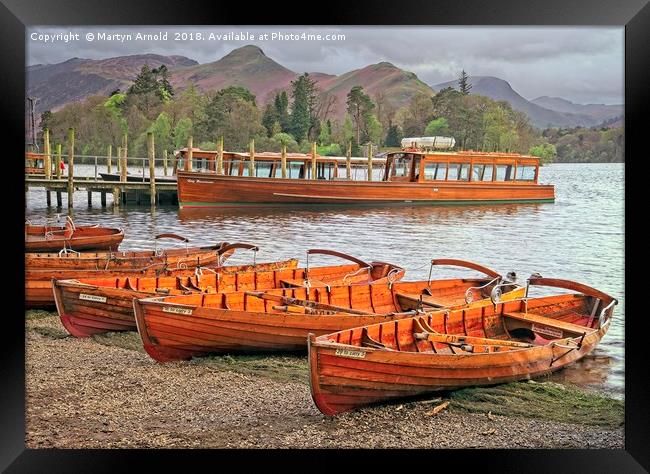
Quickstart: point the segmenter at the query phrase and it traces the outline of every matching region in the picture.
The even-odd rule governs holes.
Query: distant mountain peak
[[[250,44],[252,45],[247,45],[234,49],[223,58],[254,58],[260,56],[267,57],[263,50],[258,46]]]

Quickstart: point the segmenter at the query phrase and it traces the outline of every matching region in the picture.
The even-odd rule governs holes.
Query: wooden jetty
[[[109,175],[113,168],[112,145],[107,146],[107,156],[92,156],[75,154],[75,144],[74,129],[70,128],[68,132],[67,145],[67,156],[62,154],[62,145],[58,144],[56,152],[52,154],[48,130],[44,131],[44,142],[43,153],[25,152],[25,190],[32,188],[43,188],[46,192],[47,206],[52,205],[51,192],[56,193],[56,207],[62,207],[62,194],[67,194],[67,208],[73,207],[74,191],[86,191],[88,198],[88,206],[92,207],[92,198],[94,193],[100,194],[101,207],[107,206],[106,194],[112,194],[114,206],[118,207],[123,204],[177,204],[177,184],[167,178],[167,159],[165,150],[162,158],[156,159],[153,134],[148,132],[147,142],[148,158],[128,157],[128,139],[124,134],[121,146],[117,148],[117,169],[120,174],[120,181],[103,179],[99,171],[100,165]],[[95,171],[94,176],[77,176],[74,170],[75,159],[94,160]],[[127,160],[139,162],[142,164],[142,180],[139,181],[127,173]],[[155,164],[162,161],[164,176],[156,176]],[[62,163],[67,172],[63,177]]]

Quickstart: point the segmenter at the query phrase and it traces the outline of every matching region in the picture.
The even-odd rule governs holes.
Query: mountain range
[[[234,50],[216,61],[203,64],[183,56],[166,56],[154,54],[131,55],[99,60],[73,58],[57,64],[40,64],[27,67],[27,95],[37,99],[35,106],[36,117],[46,110],[57,110],[69,103],[97,94],[107,95],[116,89],[127,90],[144,63],[155,68],[165,63],[170,72],[170,81],[176,90],[181,90],[192,84],[203,92],[212,91],[232,85],[247,87],[256,96],[258,105],[264,104],[280,90],[290,90],[290,83],[300,75],[283,66],[267,56],[258,46],[248,45]],[[430,86],[421,81],[414,73],[403,70],[388,62],[381,62],[339,75],[316,72],[310,74],[322,91],[335,97],[330,112],[336,117],[342,117],[346,109],[346,95],[353,86],[360,84],[372,99],[380,92],[389,104],[397,108],[406,106],[415,94],[422,93],[431,96],[444,87],[457,87],[456,80]],[[607,121],[616,123],[616,118],[623,115],[623,105],[575,104],[563,98],[542,96],[530,101],[521,96],[503,79],[487,76],[470,76],[471,93],[485,95],[496,100],[507,100],[515,110],[526,112],[534,126],[542,128],[549,126],[595,126]]]

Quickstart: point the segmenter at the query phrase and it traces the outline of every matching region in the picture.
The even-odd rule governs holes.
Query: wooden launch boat
[[[539,277],[530,279],[528,284],[556,287],[579,292],[538,298],[525,298],[479,307],[434,312],[409,318],[358,327],[322,336],[309,334],[310,385],[313,399],[322,413],[332,415],[359,407],[406,397],[418,396],[441,390],[449,390],[472,386],[491,385],[536,377],[561,369],[589,354],[608,330],[616,300],[609,295],[580,283]]]
[[[465,295],[473,293],[470,303],[477,306],[492,303],[487,295],[492,294],[504,299],[523,296],[525,288],[489,275],[486,279],[457,279],[414,282],[393,282],[386,280],[370,284],[364,283],[336,286],[299,287],[268,290],[226,293],[200,294],[133,300],[137,326],[145,349],[156,361],[163,362],[210,354],[292,351],[305,351],[308,333],[325,334],[346,328],[382,322],[414,315],[419,309],[413,309],[413,301],[422,301],[423,307],[437,307],[441,304],[460,302],[466,304]],[[401,301],[406,301],[407,307],[402,306]]]
[[[180,208],[250,206],[289,204],[344,204],[348,205],[425,204],[537,203],[554,201],[554,186],[538,184],[539,161],[536,157],[511,153],[488,153],[468,151],[456,152],[431,152],[413,149],[389,153],[381,163],[382,169],[373,171],[371,182],[367,178],[367,173],[360,179],[348,179],[345,160],[317,156],[313,165],[311,158],[286,158],[286,177],[282,179],[280,158],[255,158],[251,164],[250,156],[231,156],[224,154],[222,175],[209,167],[200,171],[178,171],[178,198]]]
[[[170,275],[177,271],[218,265],[222,265],[235,250],[224,242],[212,246],[196,247],[187,247],[183,249],[158,249],[149,251],[82,253],[68,251],[56,253],[26,253],[25,290],[25,303],[27,308],[49,308],[55,305],[51,283],[52,279],[80,279],[101,276],[106,278],[123,276],[156,275]],[[173,237],[188,242],[185,238],[171,234],[161,234],[156,238]]]
[[[322,287],[327,285],[393,281],[400,279],[405,271],[394,265],[375,262],[368,264],[354,257],[330,250],[310,249],[306,255],[321,254],[332,255],[351,260],[353,264],[316,267],[297,268],[298,261],[294,259],[285,261],[244,266],[200,269],[194,273],[186,272],[180,275],[160,276],[140,276],[104,277],[88,279],[60,280],[52,282],[57,310],[63,324],[70,334],[79,337],[89,336],[100,332],[137,330],[133,312],[133,299],[164,295],[177,295],[195,293],[225,293],[252,290],[265,290],[282,287]],[[258,249],[250,244],[230,244],[234,248]]]
[[[26,223],[25,228],[25,252],[46,252],[57,251],[65,248],[78,251],[83,250],[117,250],[124,237],[124,231],[120,228],[111,228],[95,226],[76,226],[71,218],[67,215],[65,226],[33,225]]]

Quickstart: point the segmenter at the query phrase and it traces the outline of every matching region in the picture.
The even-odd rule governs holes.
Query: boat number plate
[[[352,358],[365,358],[366,353],[362,351],[355,351],[343,349],[337,349],[334,355]]]
[[[187,315],[191,315],[192,313],[192,309],[179,307],[163,307],[162,311],[168,313],[182,314]]]
[[[557,338],[562,338],[563,334],[562,330],[546,326],[539,325],[535,324],[532,324],[532,331],[542,334],[551,336]]]
[[[107,299],[107,298],[102,296],[92,295],[81,293],[80,292],[79,299],[82,300],[106,303]]]

